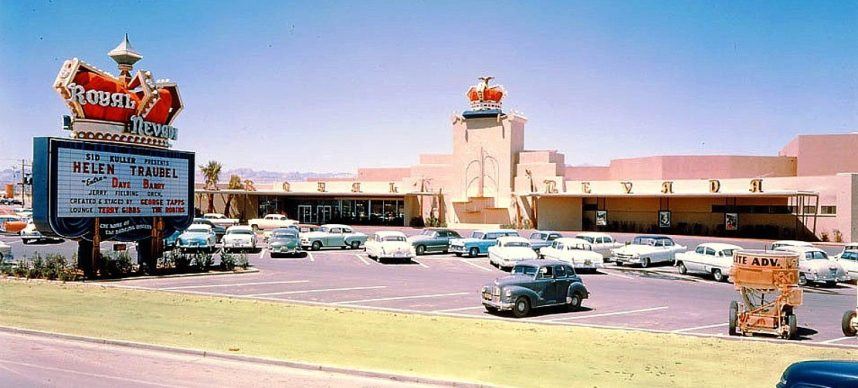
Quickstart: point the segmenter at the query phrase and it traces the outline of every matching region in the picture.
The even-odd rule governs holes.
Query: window
[[[353,233],[353,231],[349,229],[345,229],[345,227],[342,231],[344,232],[342,233]]]
[[[725,257],[732,257],[733,255],[733,249],[725,249],[721,251],[721,255]]]
[[[836,206],[821,206],[820,209],[820,214],[831,215],[835,215],[836,213]]]
[[[707,255],[714,256],[715,254],[715,250],[711,248],[706,248],[705,253]]]
[[[852,252],[846,252],[841,255],[841,259],[852,261],[858,261],[858,253]]]
[[[552,278],[553,276],[553,272],[552,267],[548,266],[544,267],[540,267],[540,274],[539,278]]]
[[[695,253],[700,254],[705,254],[705,247],[701,246],[698,246],[695,251]]]
[[[554,277],[557,278],[563,278],[567,277],[566,270],[565,272],[565,268],[563,265],[559,265],[554,267],[555,272]]]
[[[612,243],[614,242],[612,237],[608,236],[607,236],[602,239],[604,239],[604,243]]]
[[[589,242],[592,243],[596,240],[592,237],[587,236],[583,235],[579,235],[575,237]]]
[[[335,234],[340,234],[342,233],[342,229],[340,228],[331,228],[330,231],[330,233]]]
[[[557,234],[550,234],[547,240],[550,241],[554,241],[556,239],[561,237],[561,235]]]
[[[529,238],[533,240],[542,239],[542,234],[540,233],[532,233]]]
[[[484,235],[482,232],[478,232],[474,231],[476,232],[472,232],[471,238],[478,239],[482,239]]]
[[[816,206],[804,206],[804,210],[803,213],[806,214],[816,214],[817,208],[816,210]]]
[[[523,274],[527,275],[532,276],[537,273],[537,269],[536,267],[521,265],[516,265],[511,272],[513,274]]]
[[[564,249],[564,247],[563,243],[559,243],[555,242],[554,244],[556,249],[560,250]]]
[[[447,233],[449,237],[456,238],[461,238],[461,237],[457,232],[453,231],[448,231]]]
[[[484,239],[488,239],[495,240],[501,235],[498,233],[487,233],[484,237]]]

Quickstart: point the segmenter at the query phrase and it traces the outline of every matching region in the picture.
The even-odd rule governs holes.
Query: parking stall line
[[[436,313],[442,313],[455,312],[473,310],[480,309],[480,310],[484,309],[484,306],[473,306],[471,307],[455,308],[447,309],[435,310],[431,312]]]
[[[372,264],[367,259],[362,256],[358,254],[354,254],[354,256],[361,260],[364,264],[368,266]]]
[[[388,286],[367,286],[363,287],[337,288],[320,289],[302,290],[287,291],[277,292],[263,293],[240,295],[246,297],[272,296],[275,295],[290,295],[295,294],[316,293],[342,291],[362,290],[377,289],[385,288]]]
[[[268,251],[267,249],[262,249],[259,254],[259,258],[264,258],[266,255]]]
[[[626,279],[633,279],[635,278],[626,275],[622,275],[611,271],[609,270],[603,269],[598,272],[611,276],[613,276],[618,277]]]
[[[315,262],[314,257],[312,253],[308,251],[306,251],[307,256],[311,262]]]
[[[668,306],[660,306],[657,307],[642,309],[622,311],[606,313],[585,315],[552,319],[546,320],[544,321],[549,322],[559,322],[568,320],[572,320],[592,318],[610,316],[630,314],[646,312],[668,309]]]
[[[489,272],[493,272],[493,270],[489,268],[484,267],[474,263],[472,263],[464,259],[459,259],[459,261],[460,261],[467,264],[479,269]]]
[[[243,286],[268,285],[279,284],[291,284],[308,283],[308,280],[292,280],[290,281],[282,281],[260,282],[235,283],[223,284],[198,285],[178,286],[158,288],[158,290],[180,290],[187,289],[210,288],[222,287]]]
[[[847,337],[843,337],[831,339],[830,340],[822,341],[819,343],[828,344],[829,344],[845,340],[850,339],[854,339],[857,337],[848,336]]]
[[[419,265],[424,268],[428,268],[430,267],[426,265],[421,262],[417,261],[416,259],[412,258],[411,260]]]
[[[671,333],[681,333],[700,330],[705,329],[719,327],[728,326],[728,323],[717,323],[719,324],[715,324],[695,327],[679,329],[671,331]]]
[[[379,298],[356,300],[335,302],[338,304],[349,304],[362,303],[382,301],[403,300],[412,299],[417,299],[438,297],[451,296],[458,296],[472,294],[469,292],[460,292],[456,293],[436,294],[408,296],[395,297]]]

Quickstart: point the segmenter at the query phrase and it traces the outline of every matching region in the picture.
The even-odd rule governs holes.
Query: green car
[[[268,247],[272,258],[278,257],[282,255],[294,255],[298,253],[300,248],[299,241],[299,232],[293,228],[277,228],[272,231],[268,241]]]

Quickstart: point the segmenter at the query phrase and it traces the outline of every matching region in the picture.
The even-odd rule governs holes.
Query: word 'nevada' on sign
[[[140,116],[135,115],[130,117],[131,121],[130,126],[126,127],[125,131],[132,134],[158,137],[167,139],[176,140],[177,138],[178,129],[172,126],[165,124],[159,124],[143,120]]]

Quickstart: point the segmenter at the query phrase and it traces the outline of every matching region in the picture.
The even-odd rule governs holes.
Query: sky
[[[565,153],[568,165],[606,165],[611,159],[652,155],[701,154],[774,155],[797,134],[858,132],[858,2],[673,1],[562,1],[558,2],[360,1],[243,2],[225,1],[0,1],[0,169],[15,164],[14,159],[31,159],[33,136],[64,136],[60,118],[69,111],[51,85],[64,60],[77,57],[116,74],[115,64],[106,54],[128,33],[133,47],[145,57],[134,67],[177,82],[186,107],[172,124],[180,130],[174,149],[196,151],[197,161],[219,160],[226,168],[314,172],[353,172],[359,167],[395,167],[417,164],[419,153],[451,152],[451,115],[467,109],[466,91],[481,75],[491,75],[508,90],[503,109],[521,111],[527,118],[526,149],[555,149]]]

